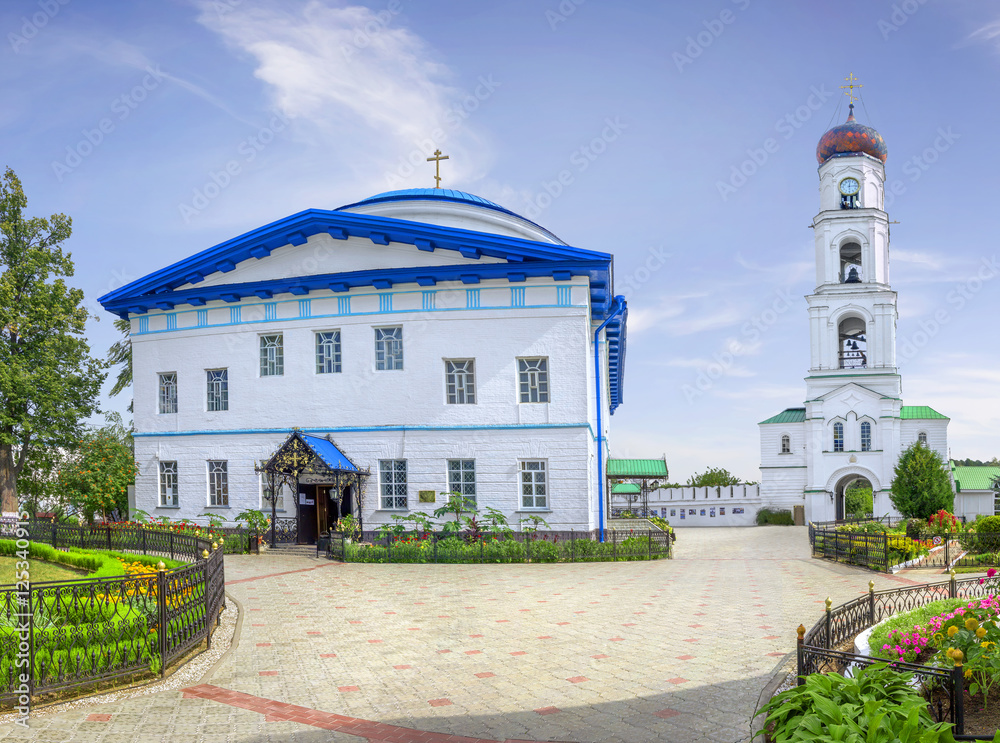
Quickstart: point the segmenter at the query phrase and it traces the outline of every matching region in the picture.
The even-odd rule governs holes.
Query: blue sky
[[[624,404],[612,418],[613,455],[666,456],[674,480],[710,466],[724,466],[746,479],[758,479],[758,421],[803,400],[809,350],[804,296],[814,289],[812,218],[818,209],[815,146],[824,131],[845,118],[846,104],[838,87],[852,71],[864,85],[858,119],[879,129],[888,144],[887,180],[898,183],[892,203],[892,283],[898,294],[904,400],[949,414],[952,455],[985,459],[1000,455],[1000,250],[996,234],[1000,57],[1000,11],[986,0],[811,3],[734,0],[680,3],[575,0],[468,2],[394,0],[355,6],[320,0],[139,1],[7,0],[0,8],[0,119],[4,160],[23,180],[31,214],[68,213],[75,220],[70,249],[95,319],[88,330],[92,346],[101,355],[115,339],[111,318],[95,303],[98,295],[216,243],[308,207],[333,208],[391,188],[434,185],[424,149],[438,146],[447,153],[443,185],[473,192],[534,219],[574,246],[614,253],[617,287],[631,306]],[[756,170],[743,182],[732,173],[756,156]]]

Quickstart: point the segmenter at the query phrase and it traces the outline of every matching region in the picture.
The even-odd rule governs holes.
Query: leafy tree
[[[79,439],[83,421],[96,411],[98,394],[105,375],[103,362],[91,357],[89,345],[83,335],[88,314],[83,306],[83,291],[66,286],[64,278],[74,275],[71,257],[60,245],[71,236],[71,218],[59,213],[47,218],[28,218],[23,213],[28,203],[17,175],[8,167],[0,181],[0,361],[0,508],[5,513],[18,510],[17,482],[32,457],[47,450],[68,449]]]
[[[856,487],[845,490],[845,512],[848,518],[865,516],[873,513],[873,492],[871,488]]]
[[[736,485],[741,483],[739,478],[722,468],[709,468],[705,472],[696,474],[688,478],[687,487],[722,486]]]
[[[112,415],[106,425],[86,432],[80,440],[72,458],[60,471],[59,483],[67,502],[91,522],[98,512],[107,521],[124,520],[128,514],[127,488],[134,483],[138,472],[134,459],[131,434],[123,425],[119,416]]]
[[[909,518],[919,518],[926,521],[931,515],[942,509],[952,512],[954,496],[945,464],[938,452],[918,441],[903,451],[895,468],[891,489],[890,499],[902,516]]]
[[[122,333],[122,337],[111,346],[108,353],[108,363],[111,367],[120,366],[115,382],[110,392],[110,396],[116,396],[132,386],[132,354],[130,334],[130,323],[128,319],[119,318],[114,321],[114,328]],[[132,413],[134,401],[130,401],[128,409]]]

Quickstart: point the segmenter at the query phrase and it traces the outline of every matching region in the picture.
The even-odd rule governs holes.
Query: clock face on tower
[[[848,196],[857,194],[859,190],[859,182],[853,178],[846,178],[841,181],[839,186],[841,194]]]

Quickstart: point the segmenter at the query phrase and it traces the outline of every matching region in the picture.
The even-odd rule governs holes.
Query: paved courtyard
[[[255,743],[259,741],[381,741],[434,743],[514,740],[640,743],[644,741],[744,741],[762,690],[794,646],[795,626],[817,620],[827,594],[838,603],[865,591],[873,576],[879,589],[910,581],[811,559],[804,527],[682,528],[673,561],[537,565],[384,565],[340,564],[304,557],[276,555],[226,557],[227,591],[242,609],[233,648],[202,681],[185,688],[68,710],[39,712],[28,730],[9,724],[0,726],[3,741],[191,741]]]

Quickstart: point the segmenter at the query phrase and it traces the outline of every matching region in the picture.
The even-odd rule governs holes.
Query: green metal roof
[[[952,470],[958,492],[973,490],[992,490],[994,481],[1000,476],[1000,467],[991,465],[981,466],[973,466],[957,465],[952,462]]]
[[[775,416],[761,422],[760,424],[800,423],[805,421],[806,408],[789,408]]]
[[[635,477],[668,478],[668,471],[665,459],[609,459],[607,465],[607,476],[628,478]]]
[[[637,494],[641,492],[639,485],[632,483],[620,483],[614,485],[612,489],[612,494]]]
[[[900,418],[904,420],[923,419],[938,419],[951,420],[946,416],[941,414],[927,406],[901,406]]]

